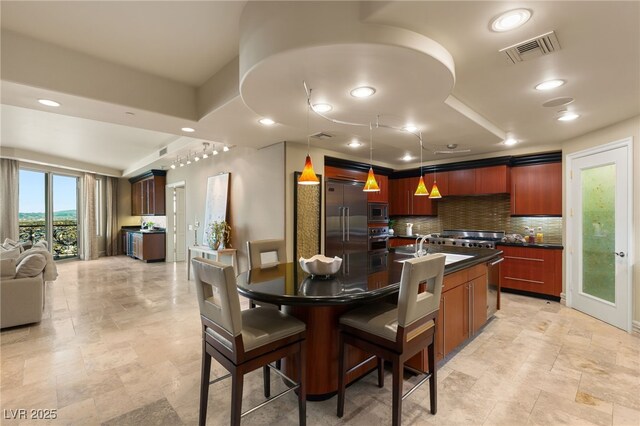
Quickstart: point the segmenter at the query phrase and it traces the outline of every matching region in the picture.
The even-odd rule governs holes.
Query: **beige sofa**
[[[57,270],[53,257],[46,247],[46,242],[38,242],[33,248],[22,251],[20,247],[9,248],[6,240],[0,251],[0,328],[4,328],[33,323],[41,321],[45,302],[45,282],[57,279]]]

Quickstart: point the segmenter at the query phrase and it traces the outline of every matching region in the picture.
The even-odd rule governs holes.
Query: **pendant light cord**
[[[310,117],[309,119],[311,105],[310,102],[311,90],[313,89],[309,89],[307,97],[307,102],[306,115],[307,121],[306,126],[308,148],[307,153],[308,157],[310,154],[310,142],[309,129]],[[306,83],[305,86],[306,88]]]

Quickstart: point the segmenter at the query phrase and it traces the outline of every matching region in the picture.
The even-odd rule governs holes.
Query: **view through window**
[[[77,177],[30,170],[21,169],[19,175],[19,218],[20,240],[35,243],[41,240],[47,240],[55,259],[64,259],[78,256],[77,184]]]

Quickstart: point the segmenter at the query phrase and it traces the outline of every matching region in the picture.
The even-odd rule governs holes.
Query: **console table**
[[[237,249],[230,248],[215,250],[207,246],[190,246],[188,249],[188,256],[187,277],[189,281],[190,279],[192,253],[199,254],[203,257],[209,258],[223,263],[227,263],[233,266],[236,275],[238,275],[238,268]]]

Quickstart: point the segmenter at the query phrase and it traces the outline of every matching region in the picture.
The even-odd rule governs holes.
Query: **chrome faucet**
[[[427,250],[423,251],[423,245],[429,234],[426,234],[422,236],[418,236],[415,241],[415,251],[414,256],[416,257],[420,257],[427,254],[426,251]]]

